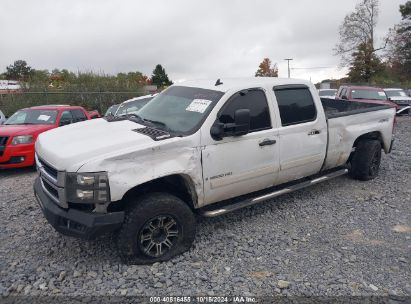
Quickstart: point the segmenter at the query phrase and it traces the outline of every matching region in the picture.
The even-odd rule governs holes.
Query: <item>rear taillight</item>
[[[396,115],[395,115],[393,120],[393,124],[392,133],[394,133],[394,129],[395,129],[397,123],[396,119]]]

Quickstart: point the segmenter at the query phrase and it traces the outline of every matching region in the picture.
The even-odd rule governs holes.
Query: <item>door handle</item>
[[[320,134],[320,130],[312,130],[307,134],[310,135],[316,135]]]
[[[263,141],[259,143],[259,147],[260,146],[272,145],[276,143],[276,140],[264,139]]]

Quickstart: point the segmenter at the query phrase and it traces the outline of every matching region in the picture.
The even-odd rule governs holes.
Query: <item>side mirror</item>
[[[69,119],[62,119],[64,120],[60,120],[59,126],[63,126],[71,124],[71,120]]]
[[[240,110],[236,110],[234,116],[235,120],[234,135],[237,136],[248,134],[250,129],[250,110],[248,109],[238,109]]]
[[[215,140],[220,140],[227,136],[239,136],[244,135],[249,133],[250,127],[250,109],[240,109],[235,111],[234,116],[234,123],[227,123],[225,124],[217,120],[212,126],[210,131],[211,137]]]
[[[348,100],[348,97],[346,95],[344,95],[340,97],[342,98],[340,99]]]
[[[214,140],[221,140],[224,136],[224,123],[223,123],[216,121],[211,128],[210,132],[211,136]]]

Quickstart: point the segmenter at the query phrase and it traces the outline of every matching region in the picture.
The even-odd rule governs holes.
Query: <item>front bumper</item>
[[[53,200],[50,199],[44,191],[39,177],[37,177],[34,184],[34,194],[48,222],[59,232],[65,235],[85,239],[93,239],[103,234],[116,230],[121,227],[124,220],[124,211],[107,213],[93,213],[81,211],[74,209],[63,209],[56,205]]]
[[[20,145],[15,146],[9,145],[4,146],[2,156],[0,156],[0,168],[13,168],[28,167],[34,165],[34,144],[24,144]],[[17,161],[15,160],[21,157],[25,157],[23,161]]]

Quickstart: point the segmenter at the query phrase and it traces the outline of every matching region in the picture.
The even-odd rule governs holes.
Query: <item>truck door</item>
[[[204,147],[202,151],[204,191],[206,204],[226,199],[272,186],[276,181],[279,169],[279,144],[277,130],[273,129],[266,94],[262,89],[250,89],[236,93],[226,102],[217,115],[217,120],[223,123],[234,123],[234,112],[239,109],[250,109],[250,132],[242,136],[227,136],[220,140],[215,140],[210,137],[210,129],[207,134],[202,134],[202,143]]]
[[[315,104],[311,91],[307,86],[303,85],[274,86],[274,92],[276,97],[281,119],[281,127],[279,130],[280,144],[280,165],[279,182],[281,183],[318,173],[321,168],[325,158],[327,143],[327,126],[323,110],[317,108],[323,106],[320,104]]]

